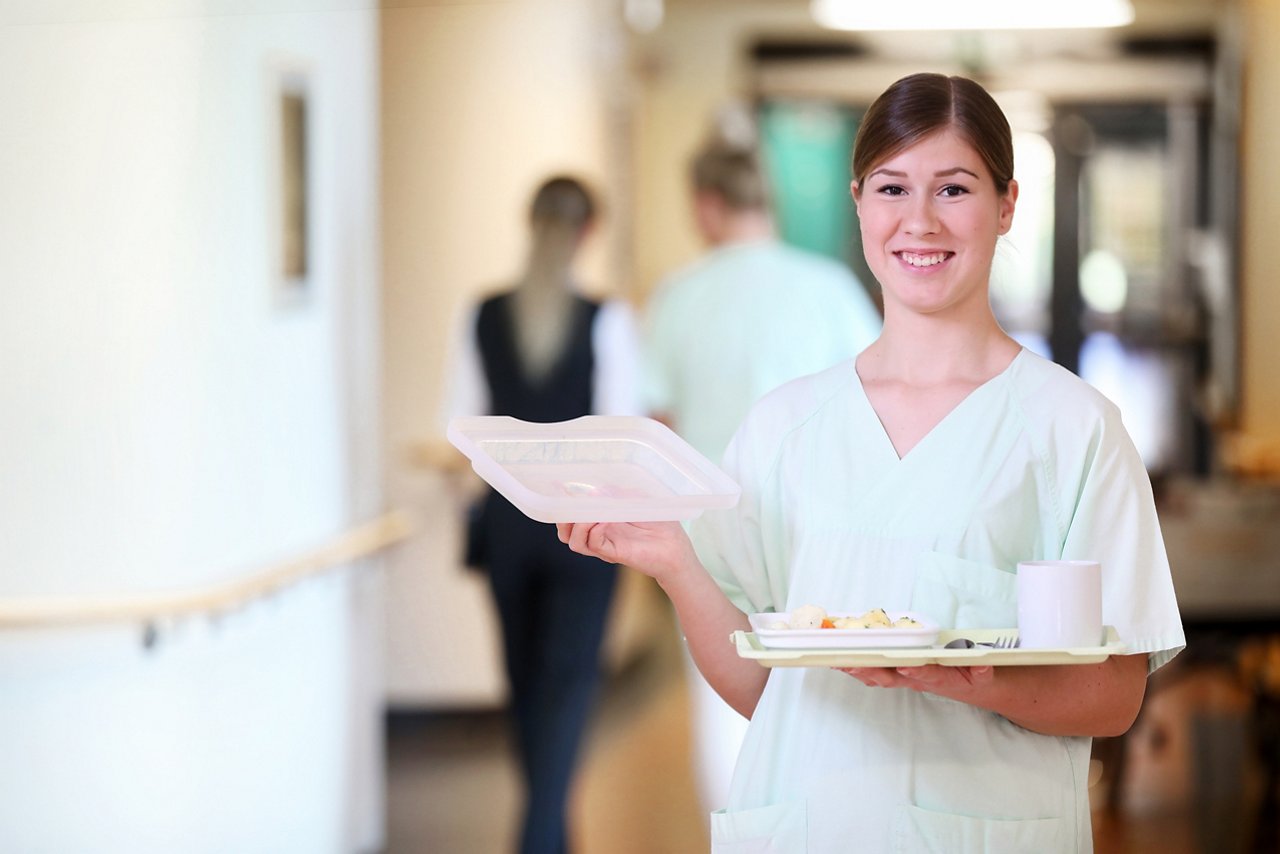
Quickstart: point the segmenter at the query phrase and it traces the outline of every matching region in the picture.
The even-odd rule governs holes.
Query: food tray
[[[925,616],[909,611],[886,611],[890,620],[909,617],[921,623],[920,628],[832,629],[770,629],[773,623],[790,620],[790,612],[751,614],[749,619],[755,638],[762,647],[773,649],[856,649],[869,648],[930,647],[936,642],[940,628]],[[852,613],[843,613],[836,616],[857,616]]]
[[[446,432],[450,442],[469,458],[477,474],[530,518],[544,522],[632,522],[685,520],[694,518],[707,509],[734,506],[741,492],[737,484],[666,426],[650,418],[625,416],[587,416],[556,423],[531,423],[507,416],[481,416],[452,419]]]
[[[950,666],[1070,665],[1102,662],[1112,655],[1126,654],[1126,647],[1113,627],[1106,626],[1104,644],[1094,647],[1055,649],[995,649],[988,647],[965,649],[944,649],[946,642],[962,637],[978,642],[992,642],[997,638],[1017,634],[1016,629],[944,629],[939,632],[934,646],[923,648],[798,649],[769,649],[752,632],[734,631],[730,637],[740,657],[755,660],[765,667],[903,667],[937,664]]]

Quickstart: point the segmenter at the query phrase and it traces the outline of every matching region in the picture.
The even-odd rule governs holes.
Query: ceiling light
[[[658,29],[662,22],[664,15],[664,5],[663,0],[624,0],[623,10],[625,19],[632,29],[640,33],[649,33]]]
[[[818,23],[829,28],[851,30],[925,30],[1087,28],[1124,26],[1134,20],[1134,10],[1129,0],[1055,0],[1048,2],[1032,0],[906,0],[812,0],[811,12]]]

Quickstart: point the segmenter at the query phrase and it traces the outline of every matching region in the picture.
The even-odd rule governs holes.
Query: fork
[[[990,646],[995,649],[1011,649],[1019,647],[1021,639],[1017,636],[1003,636],[995,640]]]

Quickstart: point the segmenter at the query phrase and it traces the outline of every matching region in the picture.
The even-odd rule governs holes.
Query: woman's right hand
[[[648,575],[661,582],[673,574],[698,565],[698,560],[689,539],[679,522],[610,523],[557,523],[558,538],[575,552],[596,557],[610,563],[624,564]]]

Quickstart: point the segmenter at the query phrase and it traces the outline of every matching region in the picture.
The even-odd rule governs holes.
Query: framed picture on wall
[[[312,94],[308,69],[300,63],[276,62],[270,74],[266,151],[272,165],[267,206],[271,239],[271,280],[274,284],[276,304],[283,306],[293,306],[305,302],[314,284],[312,232],[313,206],[310,176]]]

